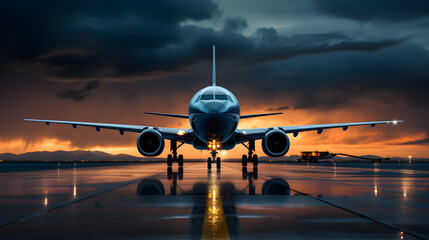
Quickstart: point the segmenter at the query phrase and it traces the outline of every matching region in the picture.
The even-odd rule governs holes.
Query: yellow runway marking
[[[216,173],[212,172],[210,175],[210,178],[208,186],[208,193],[206,203],[205,215],[204,220],[202,234],[201,239],[230,239],[227,225],[222,203],[221,198],[218,182],[216,178]]]

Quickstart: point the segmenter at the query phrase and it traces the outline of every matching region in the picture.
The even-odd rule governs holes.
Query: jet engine
[[[288,151],[290,146],[290,142],[288,137],[283,131],[276,129],[269,131],[266,135],[262,140],[262,148],[264,152],[267,156],[274,157],[279,157],[285,155]]]
[[[146,130],[145,130],[138,136],[137,141],[137,146],[138,150],[142,155],[147,156],[157,156],[161,154],[163,152],[164,148],[164,139],[159,131],[152,129],[148,129]]]

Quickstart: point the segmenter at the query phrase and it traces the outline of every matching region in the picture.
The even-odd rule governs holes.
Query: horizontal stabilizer
[[[157,115],[171,117],[182,118],[189,119],[189,116],[187,115],[176,114],[164,113],[147,112],[146,112],[144,113],[146,114]]]
[[[275,113],[268,113],[258,114],[242,115],[241,114],[240,119],[251,118],[256,117],[267,116],[274,115],[283,114],[282,112],[279,112]]]

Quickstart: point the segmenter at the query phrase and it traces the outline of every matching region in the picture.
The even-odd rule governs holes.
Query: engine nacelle
[[[290,146],[290,142],[288,137],[283,131],[276,129],[268,132],[264,138],[262,140],[262,148],[264,152],[267,156],[274,157],[279,157],[285,155],[288,151]]]
[[[137,148],[140,153],[145,156],[157,156],[161,154],[163,152],[164,148],[164,139],[159,131],[152,129],[149,129],[145,130],[138,136],[137,141]]]

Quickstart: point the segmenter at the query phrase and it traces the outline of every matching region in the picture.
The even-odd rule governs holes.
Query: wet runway
[[[21,170],[19,165],[0,164],[0,239],[98,239],[254,239],[414,239],[429,238],[429,164],[374,164],[370,163],[316,164],[260,164],[258,170],[250,167],[243,170],[240,163],[223,162],[221,171],[217,171],[214,163],[212,170],[208,172],[206,163],[186,163],[183,169],[173,168],[168,170],[164,163],[91,167],[72,167],[42,170]]]

